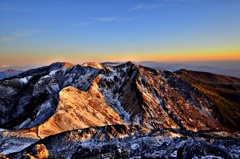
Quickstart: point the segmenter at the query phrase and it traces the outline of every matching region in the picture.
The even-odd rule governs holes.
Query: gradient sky
[[[206,60],[240,60],[240,0],[0,0],[0,64],[27,64],[31,65],[36,64],[48,64],[57,61],[68,61],[74,63],[81,63],[87,61],[146,61],[183,61]]]

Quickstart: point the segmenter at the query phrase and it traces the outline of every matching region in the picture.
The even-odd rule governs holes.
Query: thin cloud
[[[199,0],[197,0],[164,0],[167,2],[195,2]]]
[[[103,22],[101,23],[107,22],[105,23],[110,22],[120,22],[129,21],[133,19],[133,18],[116,17],[97,17],[95,18],[91,18],[91,21],[87,22],[81,22],[73,24],[74,27],[86,27],[91,25],[95,23],[96,22]]]
[[[15,40],[16,38],[8,36],[2,36],[4,37],[0,37],[0,42],[5,42]]]
[[[56,29],[51,29],[53,30],[26,30],[22,32],[20,32],[17,34],[15,35],[22,36],[29,36],[37,34],[41,34],[53,32],[60,31]]]
[[[0,12],[28,12],[36,10],[35,8],[0,8]]]
[[[15,34],[16,37],[20,37],[29,36],[42,33],[44,31],[34,30],[24,30],[26,31],[22,31]]]
[[[100,17],[98,18],[93,18],[93,20],[101,22],[106,22],[121,21],[127,21],[131,20],[131,18],[127,18],[117,17]]]
[[[38,34],[46,33],[49,32],[53,32],[57,30],[49,30],[45,31],[35,30],[26,30],[24,31],[18,32],[12,35],[8,36],[4,36],[0,37],[0,42],[4,42],[11,41],[18,39],[22,37],[32,36]]]
[[[81,22],[73,25],[76,27],[84,27],[89,25],[89,23]]]
[[[49,8],[45,7],[41,8],[16,8],[2,7],[1,9],[0,7],[0,12],[21,12],[19,13],[24,12],[40,11],[56,11],[60,9],[56,8]]]
[[[160,7],[160,5],[147,5],[143,4],[139,4],[137,5],[132,8],[128,9],[128,11],[135,11],[139,10],[152,9]]]

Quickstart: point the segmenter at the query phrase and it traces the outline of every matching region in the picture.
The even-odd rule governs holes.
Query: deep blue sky
[[[207,60],[240,59],[240,0],[67,0],[0,0],[0,64],[17,64],[48,63],[56,61],[69,61],[75,63],[80,63],[86,61],[118,61],[127,60],[140,61],[144,60],[159,61],[174,61]]]

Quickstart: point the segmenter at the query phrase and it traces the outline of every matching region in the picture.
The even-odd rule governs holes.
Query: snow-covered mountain
[[[29,70],[11,78],[0,80],[0,113],[1,141],[0,152],[13,158],[21,158],[24,154],[35,155],[37,146],[42,145],[50,157],[83,158],[93,157],[98,158],[155,158],[159,157],[174,158],[192,158],[202,156],[208,157],[214,156],[230,158],[236,158],[240,156],[239,130],[240,116],[239,112],[240,104],[240,79],[236,78],[208,73],[183,70],[173,72],[148,68],[130,62],[119,64],[102,64],[90,62],[81,65],[75,65],[68,63],[56,63],[40,68]],[[225,140],[231,142],[231,144],[225,144]]]

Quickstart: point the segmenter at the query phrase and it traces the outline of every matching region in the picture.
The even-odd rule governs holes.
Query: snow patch
[[[52,75],[50,76],[55,75],[55,73],[59,70],[54,70],[50,72],[49,75]]]
[[[50,90],[49,89],[49,88],[53,90],[54,92],[58,92],[60,89],[59,85],[56,83],[51,83],[48,88],[47,88],[49,92],[53,92]]]
[[[207,156],[201,156],[201,159],[223,159],[225,158],[217,156],[209,155]]]
[[[4,132],[9,131],[9,130],[2,128],[0,128],[0,132]]]
[[[18,126],[15,128],[20,129],[21,129],[30,122],[31,122],[31,119],[29,118],[26,120]]]
[[[140,145],[135,143],[136,144],[132,144],[131,147],[132,150],[135,150],[140,147]]]
[[[130,118],[130,114],[125,111],[119,100],[119,93],[113,93],[113,90],[118,90],[121,86],[124,81],[124,77],[123,77],[117,72],[116,68],[109,68],[109,71],[112,71],[107,75],[100,74],[101,79],[111,83],[114,83],[110,89],[108,88],[101,88],[99,85],[99,89],[102,93],[103,94],[106,101],[114,110],[115,111],[120,115],[121,119],[123,119],[125,123],[131,124]],[[115,82],[114,79],[115,78],[122,80],[119,82]]]
[[[124,122],[129,123],[130,123],[130,114],[125,111],[120,102],[118,99],[119,99],[119,95],[118,92],[115,99],[119,112],[116,113],[121,114],[124,116]]]
[[[50,78],[52,76],[46,75],[42,77],[41,76],[41,80],[46,78]]]
[[[51,107],[51,105],[50,101],[46,101],[48,102],[45,102],[41,104],[38,112],[37,111],[36,117],[37,117],[42,114],[40,113],[43,113],[45,109],[46,110]]]
[[[177,150],[175,150],[170,156],[175,158],[176,156],[177,158]]]
[[[25,142],[13,141],[9,140],[8,142],[2,143],[2,146],[0,147],[4,148],[1,153],[5,155],[7,155],[13,153],[18,152],[24,149],[25,148],[30,146],[33,142]]]
[[[141,121],[140,123],[141,120],[138,114],[137,116],[136,114],[135,118],[135,122],[139,125],[141,125]]]
[[[20,81],[25,84],[27,84],[32,77],[33,76],[26,76],[28,77],[20,78]]]

